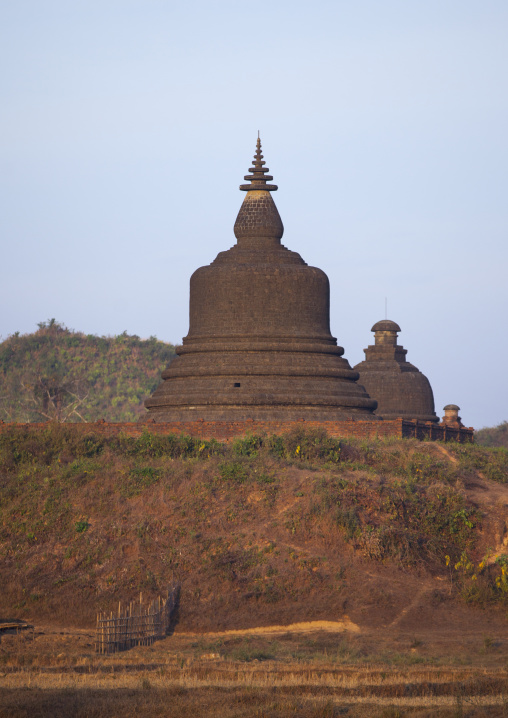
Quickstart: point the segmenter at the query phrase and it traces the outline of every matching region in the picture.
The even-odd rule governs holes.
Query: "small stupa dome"
[[[406,361],[407,350],[397,343],[397,333],[402,331],[396,322],[385,319],[374,324],[372,330],[375,334],[375,345],[365,349],[365,360],[353,368],[360,373],[359,382],[364,386],[368,394],[379,403],[375,414],[385,419],[404,418],[435,422],[440,421],[435,413],[433,392],[428,379],[413,365]]]
[[[377,322],[371,329],[372,332],[385,331],[390,331],[399,332],[402,330],[397,323],[390,320],[385,319]]]

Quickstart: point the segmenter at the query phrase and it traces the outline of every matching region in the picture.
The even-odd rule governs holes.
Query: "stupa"
[[[433,391],[427,378],[413,365],[406,361],[407,350],[402,346],[397,344],[397,333],[401,331],[398,324],[389,320],[383,320],[376,323],[371,329],[375,334],[375,345],[365,349],[365,360],[354,367],[360,373],[360,381],[371,397],[377,400],[378,404],[376,414],[386,420],[398,418],[414,419],[438,423],[439,419],[435,413]]]
[[[357,381],[358,374],[343,357],[343,349],[331,335],[329,324],[329,283],[326,274],[318,268],[308,266],[298,254],[281,245],[284,228],[271,193],[277,190],[263,160],[259,137],[253,164],[245,178],[250,183],[239,186],[246,194],[234,226],[237,242],[231,249],[221,252],[211,264],[197,269],[190,279],[190,328],[172,363],[162,374],[163,381],[145,404],[149,412],[146,419],[158,422],[180,421],[307,420],[328,421],[348,419],[375,421],[376,403]]]

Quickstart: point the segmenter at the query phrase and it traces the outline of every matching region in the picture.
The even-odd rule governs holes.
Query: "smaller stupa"
[[[365,360],[353,368],[360,374],[359,383],[364,386],[369,395],[379,403],[375,414],[386,420],[401,418],[437,423],[439,419],[435,413],[433,391],[427,378],[413,365],[406,361],[407,350],[397,343],[397,333],[401,331],[398,324],[389,320],[383,320],[376,323],[371,329],[375,334],[375,345],[365,349]]]

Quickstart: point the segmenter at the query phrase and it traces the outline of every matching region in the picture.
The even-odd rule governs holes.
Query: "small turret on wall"
[[[449,404],[444,407],[445,414],[441,422],[444,425],[449,426],[454,428],[458,428],[463,427],[462,421],[458,414],[460,407],[454,404]]]

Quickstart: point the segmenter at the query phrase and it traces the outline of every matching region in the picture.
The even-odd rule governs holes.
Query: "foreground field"
[[[508,636],[481,636],[473,625],[445,635],[440,631],[417,634],[390,630],[364,631],[350,621],[346,628],[339,622],[325,627],[310,623],[289,627],[265,627],[261,629],[207,634],[177,633],[150,647],[140,647],[114,656],[98,657],[93,651],[93,633],[85,630],[57,630],[47,627],[36,631],[34,641],[27,635],[4,635],[1,643],[3,663],[0,672],[0,716],[35,718],[64,717],[197,716],[215,714],[229,718],[235,716],[297,716],[306,717],[357,716],[508,716],[508,682],[507,659]]]
[[[299,431],[283,437],[246,437],[228,445],[182,437],[106,438],[52,425],[42,432],[24,428],[0,433],[0,621],[23,620],[35,624],[35,637],[3,633],[0,643],[0,717],[107,716],[285,716],[508,716],[508,451],[501,449],[402,440],[338,441],[321,434]],[[163,593],[175,580],[181,584],[180,604],[173,617],[172,634],[156,644],[106,658],[95,655],[93,630],[97,610],[110,611],[142,594],[146,602]]]

